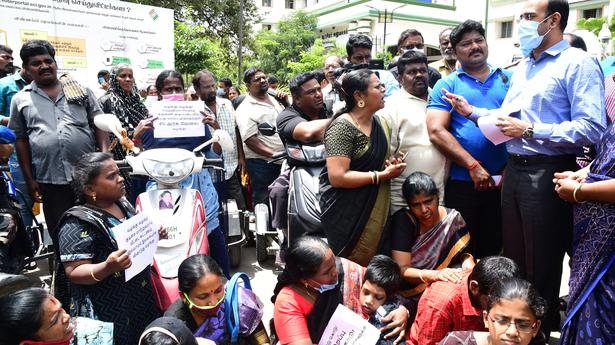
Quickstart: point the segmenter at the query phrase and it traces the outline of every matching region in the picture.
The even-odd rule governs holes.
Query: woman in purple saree
[[[560,344],[615,344],[615,338],[615,264],[615,180],[615,127],[611,123],[605,132],[597,149],[597,157],[589,167],[576,172],[555,173],[555,189],[563,200],[575,203],[573,246],[571,264],[569,301],[566,319],[563,326]]]

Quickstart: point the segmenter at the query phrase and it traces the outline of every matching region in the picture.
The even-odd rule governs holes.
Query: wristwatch
[[[529,139],[533,137],[534,133],[534,125],[532,122],[524,131],[522,134],[522,137],[526,139]]]

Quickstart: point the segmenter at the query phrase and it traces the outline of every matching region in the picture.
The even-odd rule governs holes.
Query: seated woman
[[[470,270],[474,265],[473,257],[467,253],[470,236],[464,220],[456,210],[439,206],[439,190],[431,177],[423,172],[415,172],[406,178],[402,186],[403,195],[410,207],[399,210],[392,216],[391,225],[391,240],[392,258],[400,265],[403,279],[401,296],[410,298],[415,306],[421,294],[430,283],[438,280],[456,282],[461,280],[462,275],[460,269],[451,267],[462,267]]]
[[[327,243],[316,237],[304,236],[296,240],[287,250],[285,258],[286,262],[283,272],[279,275],[272,299],[274,303],[274,328],[271,333],[276,332],[280,344],[309,345],[318,343],[337,305],[341,303],[359,315],[364,315],[360,301],[360,291],[364,280],[365,268],[351,261],[341,258],[336,258]],[[388,324],[381,329],[387,339],[395,339],[395,343],[401,342],[404,337],[408,315],[407,308],[399,306],[380,321]]]
[[[518,278],[509,278],[499,284],[492,290],[488,300],[488,308],[483,313],[484,323],[489,332],[462,331],[451,332],[437,344],[440,345],[505,345],[510,344],[529,345],[536,336],[543,337],[539,332],[541,320],[545,313],[547,308],[545,300],[538,296],[537,292],[529,282]],[[544,344],[544,339],[540,339],[537,343]]]
[[[230,264],[223,231],[218,216],[219,206],[217,193],[208,170],[204,169],[200,172],[192,175],[180,182],[180,188],[192,188],[200,191],[204,203],[206,214],[206,226],[211,255],[223,270],[225,276],[230,279]],[[143,133],[140,137],[144,150],[159,148],[181,148],[191,151],[195,148],[211,138],[209,127],[204,124],[205,136],[198,137],[154,138],[154,117],[141,121],[135,132]],[[180,73],[173,70],[165,70],[158,75],[155,85],[159,95],[159,100],[184,100],[184,82]],[[220,158],[221,147],[216,143],[203,151],[206,156]],[[154,188],[154,182],[149,182],[148,190]]]
[[[28,288],[0,297],[0,344],[7,345],[25,345],[30,344],[43,345],[47,344],[60,345],[68,345],[73,343],[81,345],[93,344],[102,345],[108,345],[113,344],[113,332],[111,324],[94,320],[81,318],[72,319],[64,310],[60,302],[45,290],[40,288]]]
[[[229,340],[229,333],[226,327],[226,318],[229,317],[224,309],[224,304],[226,289],[223,283],[223,275],[221,269],[212,258],[201,254],[196,254],[185,259],[180,266],[178,272],[178,278],[180,293],[180,298],[165,311],[165,316],[174,317],[183,321],[195,336],[211,340],[218,344],[226,344]],[[261,316],[245,325],[241,320],[242,330],[246,328],[245,334],[240,333],[240,339],[254,345],[269,344],[269,338],[261,321],[262,311],[259,312]],[[251,290],[241,288],[240,295],[248,297],[258,305],[256,296]],[[254,311],[246,310],[239,310],[240,316],[251,314]],[[251,318],[246,316],[246,320]]]
[[[78,196],[79,205],[68,210],[60,220],[58,234],[60,263],[57,279],[57,288],[68,288],[69,294],[68,298],[58,291],[61,301],[70,308],[70,316],[81,316],[114,323],[114,343],[119,344],[136,344],[143,328],[161,314],[154,299],[149,266],[127,282],[123,271],[132,265],[128,252],[124,249],[119,249],[115,238],[114,227],[135,215],[135,210],[124,197],[125,191],[123,180],[111,154],[97,152],[84,155],[74,166],[73,181],[75,192]]]

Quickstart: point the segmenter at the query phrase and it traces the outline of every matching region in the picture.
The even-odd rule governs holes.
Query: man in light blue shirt
[[[526,1],[519,22],[521,47],[528,55],[518,66],[513,76],[510,89],[502,106],[510,116],[502,116],[498,124],[504,134],[513,138],[506,145],[510,155],[503,185],[502,195],[504,254],[513,259],[525,270],[526,278],[533,283],[550,306],[557,306],[564,250],[571,245],[572,225],[572,206],[557,197],[552,180],[555,172],[576,170],[575,155],[580,152],[583,145],[590,145],[598,142],[606,126],[604,79],[598,62],[582,50],[572,49],[562,37],[570,10],[567,1],[547,0]],[[476,121],[479,117],[490,115],[487,110],[470,106],[464,98],[451,94],[446,95],[458,112]],[[550,330],[558,329],[557,307],[551,307],[543,323],[543,331],[548,335]]]

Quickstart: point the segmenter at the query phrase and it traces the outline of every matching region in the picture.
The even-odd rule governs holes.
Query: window
[[[288,9],[294,9],[295,7],[295,1],[293,0],[285,0],[285,8]]]
[[[600,18],[602,15],[602,8],[595,8],[593,9],[586,9],[582,10],[582,17],[586,19],[593,18]]]
[[[271,3],[273,2],[270,0],[262,0],[262,6],[265,7],[271,7],[272,5]]]
[[[500,27],[499,38],[508,38],[512,37],[513,23],[512,21],[507,21],[503,22],[500,22]]]

